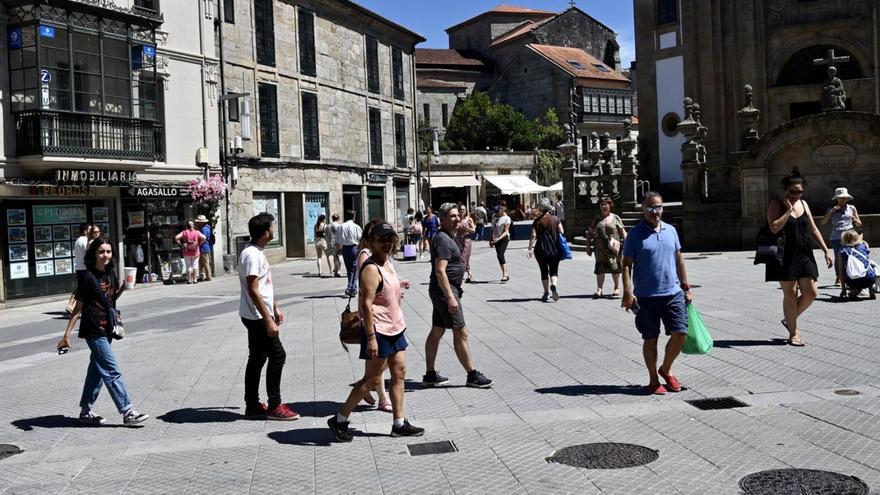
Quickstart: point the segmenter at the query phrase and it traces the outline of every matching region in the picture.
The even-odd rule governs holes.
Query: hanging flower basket
[[[228,186],[221,175],[213,175],[205,179],[193,179],[188,185],[190,196],[196,205],[198,212],[205,215],[207,217],[212,228],[216,225],[217,217],[217,212],[219,208],[220,202],[224,197]]]

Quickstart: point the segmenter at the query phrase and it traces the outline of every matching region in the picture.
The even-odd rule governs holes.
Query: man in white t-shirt
[[[250,241],[241,253],[238,267],[241,290],[239,314],[247,330],[249,354],[245,375],[245,417],[264,417],[270,420],[297,420],[300,415],[281,402],[280,388],[282,372],[286,357],[286,353],[279,337],[279,326],[285,319],[275,299],[270,265],[264,253],[265,246],[274,238],[275,220],[273,214],[261,213],[248,220]],[[259,402],[259,388],[262,369],[267,360],[266,383],[268,404]]]

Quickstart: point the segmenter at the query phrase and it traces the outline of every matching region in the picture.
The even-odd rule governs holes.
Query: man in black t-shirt
[[[423,378],[423,384],[427,386],[436,386],[448,383],[449,379],[439,374],[434,367],[440,342],[447,328],[453,329],[454,348],[459,360],[467,372],[466,386],[478,388],[489,388],[494,383],[473,367],[468,342],[468,332],[460,302],[463,292],[461,288],[465,270],[459,249],[453,238],[460,221],[459,211],[455,203],[443,203],[438,212],[441,227],[431,243],[430,248],[432,270],[430,275],[429,294],[433,307],[432,328],[426,341],[426,373]]]

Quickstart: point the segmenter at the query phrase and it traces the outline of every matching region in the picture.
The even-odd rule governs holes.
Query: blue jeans
[[[473,235],[472,240],[477,241],[478,241],[482,240],[483,232],[485,225],[484,223],[477,223],[476,226],[476,230],[474,234]]]
[[[359,250],[357,245],[347,245],[342,247],[342,253],[344,264],[346,268],[348,282],[346,290],[352,292],[357,290],[357,282],[356,263]]]
[[[83,388],[80,407],[86,410],[91,410],[98,397],[103,382],[106,387],[118,410],[122,415],[132,407],[127,387],[122,377],[121,371],[111,348],[111,339],[104,337],[85,339],[91,351],[90,360]]]

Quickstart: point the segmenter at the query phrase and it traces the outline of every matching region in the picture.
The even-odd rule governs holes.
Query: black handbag
[[[755,255],[754,264],[762,264],[775,263],[781,265],[783,261],[784,253],[785,237],[782,232],[774,234],[768,226],[762,226],[758,232],[756,242],[757,247]]]

